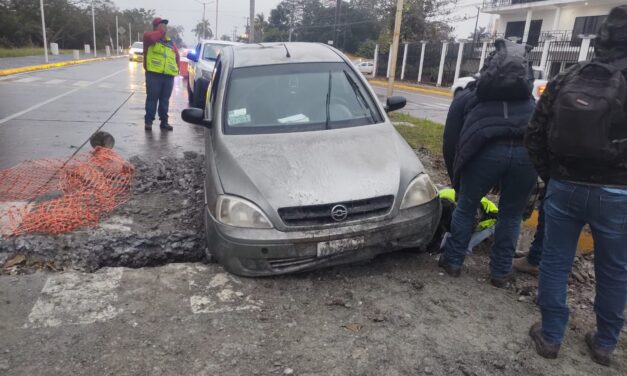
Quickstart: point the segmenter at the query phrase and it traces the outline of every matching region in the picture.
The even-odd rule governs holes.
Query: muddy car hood
[[[216,146],[216,166],[224,192],[252,200],[266,210],[279,208],[340,202],[389,195],[397,196],[401,184],[404,193],[406,183],[424,169],[414,153],[390,124],[368,126],[322,131],[273,134],[223,136]]]

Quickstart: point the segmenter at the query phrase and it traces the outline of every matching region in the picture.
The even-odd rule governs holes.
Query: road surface
[[[407,104],[405,108],[399,111],[407,113],[415,117],[422,118],[426,118],[435,122],[443,124],[445,123],[447,114],[452,100],[452,98],[441,95],[394,89],[394,95],[404,96],[407,100]],[[385,104],[387,89],[379,86],[373,86],[375,92],[381,101]]]

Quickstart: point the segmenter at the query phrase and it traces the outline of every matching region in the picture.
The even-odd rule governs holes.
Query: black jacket
[[[500,140],[518,142],[522,143],[525,131],[535,106],[533,99],[505,102],[501,101],[479,102],[473,86],[456,97],[450,107],[444,131],[443,154],[448,173],[454,188],[459,190],[461,174],[465,166],[487,145]]]
[[[568,78],[578,67],[574,67],[559,75],[547,85],[546,89],[538,103],[525,135],[525,145],[528,149],[531,158],[541,178],[545,181],[552,178],[590,184],[612,186],[627,187],[627,154],[623,159],[624,163],[618,166],[598,165],[581,161],[573,164],[560,161],[551,153],[548,143],[548,136],[553,120],[553,106],[561,88]],[[607,55],[602,53],[596,58],[600,61],[607,63],[619,58],[622,64],[627,60],[627,51],[611,50]],[[627,79],[627,68],[622,72]],[[627,132],[627,123],[624,130]]]

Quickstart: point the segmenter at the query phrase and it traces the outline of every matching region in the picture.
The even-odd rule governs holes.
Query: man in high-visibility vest
[[[145,106],[145,128],[148,132],[152,129],[152,124],[155,119],[155,115],[158,106],[158,113],[160,120],[160,129],[168,131],[174,130],[168,122],[168,116],[169,100],[173,89],[174,81],[174,77],[178,75],[179,60],[180,58],[176,45],[166,33],[168,20],[157,17],[152,21],[153,31],[145,32],[143,38],[144,57],[143,62],[145,73],[146,88],[147,96]]]

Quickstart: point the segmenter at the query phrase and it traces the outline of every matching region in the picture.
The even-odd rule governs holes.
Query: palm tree
[[[265,18],[265,15],[262,13],[257,15],[254,22],[255,28],[255,33],[256,37],[259,41],[263,41],[263,36],[265,27],[267,23]]]
[[[213,37],[213,33],[210,27],[210,24],[208,20],[203,20],[198,22],[196,26],[192,31],[194,33],[198,40],[202,39],[211,38]]]

